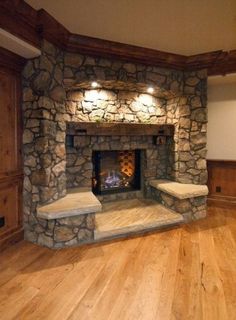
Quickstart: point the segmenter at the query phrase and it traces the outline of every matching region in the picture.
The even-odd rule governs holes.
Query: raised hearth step
[[[185,199],[197,197],[202,196],[207,196],[208,194],[208,187],[205,185],[185,184],[163,179],[158,179],[154,180],[151,180],[150,183],[151,186],[161,191],[166,193],[179,199]]]
[[[147,199],[132,199],[134,200],[119,201],[103,204],[103,209],[101,213],[95,213],[95,221],[96,225],[94,235],[95,240],[107,239],[126,236],[136,233],[151,231],[155,229],[161,229],[165,227],[175,226],[184,222],[183,216],[175,212],[164,207],[155,201]]]
[[[96,198],[92,192],[82,188],[68,189],[68,194],[64,197],[49,204],[42,206],[37,209],[37,217],[39,218],[51,220],[49,219],[56,219],[76,216],[84,214],[100,212],[102,208],[100,201]]]

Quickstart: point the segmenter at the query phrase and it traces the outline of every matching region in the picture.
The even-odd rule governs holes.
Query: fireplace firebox
[[[141,168],[140,163],[140,150],[113,150],[111,151],[93,151],[92,162],[93,160],[93,175],[92,182],[93,192],[100,195],[104,194],[124,192],[140,189],[140,172]]]

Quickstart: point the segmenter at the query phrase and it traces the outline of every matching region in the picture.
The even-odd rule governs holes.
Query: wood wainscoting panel
[[[236,206],[236,161],[222,160],[207,160],[208,176],[208,186],[209,190],[208,203],[215,205],[220,205],[225,207],[230,206]]]
[[[22,185],[23,179],[22,160],[21,145],[22,147],[21,108],[21,81],[20,68],[12,69],[11,61],[14,66],[19,56],[14,55],[14,59],[12,59],[13,54],[8,54],[8,52],[1,48],[0,53],[0,139],[0,250],[8,244],[19,238],[20,233],[22,238]],[[20,57],[17,66],[22,65],[22,59]],[[3,65],[5,60],[5,66]],[[7,59],[2,58],[7,57]]]
[[[17,95],[17,83],[14,75],[8,70],[1,68],[0,71],[0,92],[1,96],[0,101],[0,143],[1,148],[0,157],[0,175],[10,171],[16,171],[20,165],[18,165],[19,157],[17,156],[18,150],[18,133],[16,129],[17,127],[18,113],[14,111],[16,111],[16,106],[15,104],[17,100],[16,93]]]
[[[11,233],[16,231],[20,228],[21,229],[22,216],[20,215],[22,203],[22,178],[15,178],[11,179],[13,180],[0,183],[0,217],[4,217],[5,222],[4,226],[0,228],[0,241]]]

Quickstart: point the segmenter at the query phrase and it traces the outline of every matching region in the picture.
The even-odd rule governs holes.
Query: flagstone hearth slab
[[[49,219],[47,220],[56,219],[70,217],[91,213],[100,212],[102,208],[100,201],[96,198],[92,192],[87,190],[77,188],[79,189],[70,189],[66,196],[52,203],[43,206],[38,208],[37,213],[37,217],[44,219]]]
[[[151,186],[161,191],[166,193],[179,199],[185,199],[197,197],[202,196],[207,196],[208,194],[208,187],[205,185],[185,184],[163,179],[155,179],[157,180],[152,180],[149,182]]]
[[[94,236],[95,240],[107,239],[126,236],[136,233],[152,231],[152,230],[179,225],[185,221],[182,215],[164,207],[155,201],[147,199],[132,199],[134,200],[118,201],[103,204],[103,209],[101,213],[95,213],[95,226]]]

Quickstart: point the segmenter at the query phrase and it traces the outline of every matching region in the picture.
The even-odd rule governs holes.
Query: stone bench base
[[[91,191],[80,189],[71,189],[66,196],[52,203],[42,206],[37,209],[37,221],[35,218],[35,227],[33,221],[31,223],[31,228],[25,230],[25,238],[30,241],[51,248],[62,248],[81,244],[94,242],[95,216],[95,212],[100,212],[102,208],[101,204]]]
[[[206,216],[206,202],[207,198],[208,190],[207,186],[202,186],[189,184],[183,184],[166,180],[153,180],[150,182],[151,188],[152,197],[161,203],[166,207],[175,211],[182,214],[186,222],[203,218]]]
[[[40,245],[46,246],[50,248],[61,248],[73,246],[81,244],[90,243],[94,241],[95,217],[95,213],[88,213],[90,214],[85,214],[71,217],[55,219],[46,220],[44,219],[40,219],[41,225],[41,230],[37,225],[37,230],[39,233],[35,242]],[[27,230],[26,232],[26,238],[27,236]]]

